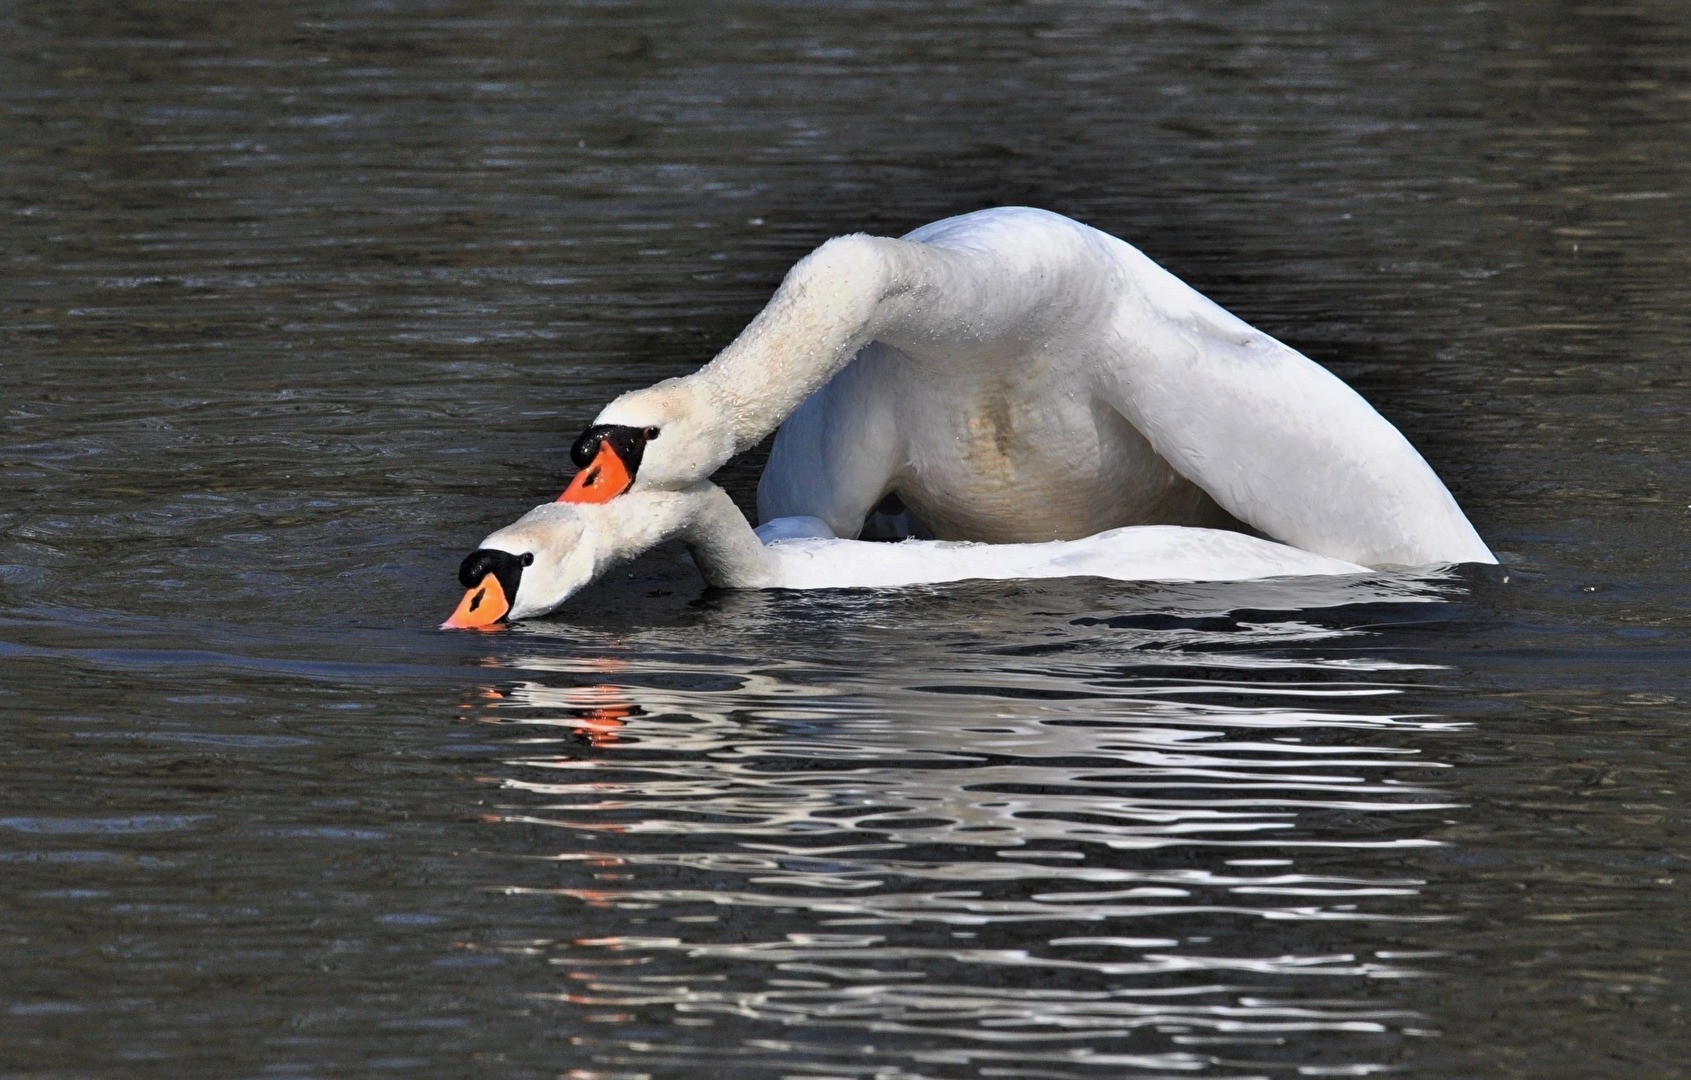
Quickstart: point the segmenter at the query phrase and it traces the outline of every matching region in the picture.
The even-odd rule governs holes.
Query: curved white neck
[[[898,292],[896,241],[859,235],[837,238],[824,244],[794,266],[767,305],[725,349],[690,378],[705,384],[733,431],[736,454],[758,443],[877,336],[887,316],[884,301]]]
[[[605,509],[619,512],[647,506],[657,512],[644,514],[637,523],[619,530],[618,553],[625,557],[636,555],[666,539],[679,539],[685,544],[706,581],[713,586],[729,588],[763,588],[778,584],[777,561],[759,540],[748,521],[724,490],[708,482],[700,482],[678,492],[631,493],[612,501]]]
[[[988,252],[961,253],[932,244],[857,234],[831,239],[794,266],[767,305],[730,345],[689,379],[701,382],[730,424],[737,454],[758,443],[874,340],[915,356],[941,349],[978,348],[1037,339],[1091,297],[1096,286],[1050,287],[1053,280],[1066,279],[1074,253],[1039,250],[1007,258]]]

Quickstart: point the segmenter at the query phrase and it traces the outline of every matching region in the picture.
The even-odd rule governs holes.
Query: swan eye
[[[535,562],[535,557],[533,553],[524,553],[520,559],[521,564],[526,567],[531,565]]]
[[[660,433],[660,429],[654,426],[645,428],[643,433],[644,437],[648,442],[656,439]]]

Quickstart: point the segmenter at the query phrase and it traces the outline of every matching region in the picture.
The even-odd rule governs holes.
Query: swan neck
[[[910,243],[854,234],[828,241],[792,268],[768,304],[730,345],[696,374],[728,419],[738,453],[755,445],[854,358],[896,315],[888,301],[911,289]]]
[[[723,489],[702,482],[689,490],[689,509],[679,534],[708,584],[725,588],[762,588],[776,584],[775,559],[758,539],[744,515]]]

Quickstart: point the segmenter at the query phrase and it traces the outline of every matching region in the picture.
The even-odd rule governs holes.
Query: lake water
[[[0,6],[0,349],[0,1072],[9,1077],[1045,1078],[1682,1075],[1690,1057],[1691,379],[1691,14],[1682,4],[1324,3],[341,3],[64,2]],[[895,234],[944,215],[1012,202],[1053,208],[1129,239],[1206,293],[1349,379],[1424,451],[1505,563],[1432,581],[1133,587],[1083,580],[807,595],[710,593],[679,551],[645,558],[550,619],[491,634],[441,633],[462,554],[564,482],[569,441],[614,393],[693,369],[734,335],[803,252],[841,231]],[[755,454],[722,477],[745,500],[760,466]]]

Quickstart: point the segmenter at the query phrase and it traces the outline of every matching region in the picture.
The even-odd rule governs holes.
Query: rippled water
[[[748,4],[332,3],[300,6],[74,2],[1,7],[0,638],[0,1071],[9,1076],[955,1077],[1679,1076],[1687,1039],[1691,593],[1687,273],[1691,259],[1691,19],[1679,4]],[[458,560],[481,535],[558,490],[571,438],[610,395],[698,365],[755,312],[791,261],[838,231],[897,233],[946,214],[1007,202],[1049,206],[1128,238],[1224,304],[1340,372],[1423,447],[1506,565],[1427,581],[1132,587],[1081,580],[812,595],[707,593],[678,551],[647,558],[552,619],[493,634],[442,634]],[[757,456],[723,477],[745,499]]]

